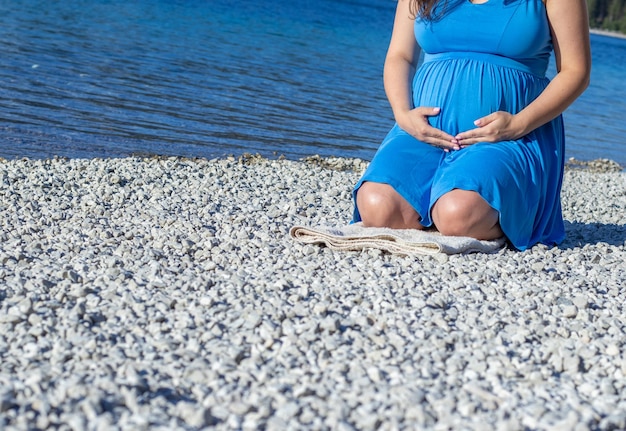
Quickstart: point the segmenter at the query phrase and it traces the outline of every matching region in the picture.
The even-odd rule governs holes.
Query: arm
[[[557,70],[557,74],[543,92],[532,103],[515,115],[499,111],[475,121],[477,128],[458,134],[455,138],[462,147],[479,142],[494,142],[511,139],[517,139],[557,117],[585,90],[589,83],[591,63],[587,10],[585,0],[545,0],[548,17],[551,27]]]
[[[438,129],[431,127],[426,117],[440,114],[439,107],[412,107],[412,96],[411,83],[419,57],[420,49],[415,39],[414,32],[414,23],[409,10],[409,0],[398,0],[398,2],[392,35],[384,66],[384,87],[396,121],[401,128],[421,141],[446,149],[459,149],[452,136]]]

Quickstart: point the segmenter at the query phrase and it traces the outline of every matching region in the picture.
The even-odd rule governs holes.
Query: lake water
[[[2,58],[0,69],[0,157],[120,157],[135,154],[152,154],[211,157],[248,152],[274,157],[282,154],[293,159],[314,154],[371,158],[393,121],[383,90],[382,67],[392,25],[395,0],[240,0],[236,2],[209,0],[66,0],[59,2],[36,0],[0,0]],[[591,88],[565,113],[568,156],[580,159],[611,158],[626,167],[626,83],[622,66],[626,58],[626,40],[592,34],[593,66]]]

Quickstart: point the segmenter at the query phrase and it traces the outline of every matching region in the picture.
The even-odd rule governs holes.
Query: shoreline
[[[162,160],[213,161],[224,160],[233,161],[237,160],[243,163],[248,163],[251,161],[270,160],[301,162],[314,164],[332,169],[346,170],[345,166],[358,166],[365,167],[369,162],[369,160],[359,158],[336,156],[323,156],[315,154],[295,159],[289,159],[282,155],[275,155],[271,157],[255,153],[244,152],[240,155],[229,154],[213,158],[178,156],[172,155],[150,154],[132,154],[127,156],[113,157],[75,158],[60,156],[56,156],[49,158],[31,158],[27,157],[7,159],[0,157],[0,163],[6,163],[21,160],[25,161],[78,160],[116,160],[133,159]],[[606,158],[601,158],[586,160],[582,160],[571,157],[565,160],[564,170],[572,169],[583,170],[599,173],[616,172],[621,172],[626,171],[626,166],[623,166],[614,160]]]
[[[311,157],[298,161],[249,155],[208,160],[167,157],[103,159],[0,160],[0,380],[0,413],[4,427],[21,429],[74,428],[134,430],[145,427],[176,429],[526,429],[622,429],[626,405],[626,360],[623,355],[626,242],[626,172],[571,168],[565,171],[562,199],[567,239],[556,247],[538,245],[522,252],[507,247],[494,254],[399,256],[372,250],[341,252],[295,242],[287,234],[292,225],[347,225],[352,213],[351,189],[367,162],[359,159]]]
[[[594,34],[604,36],[618,38],[622,39],[626,39],[626,34],[614,31],[605,30],[601,29],[590,29],[590,34]]]
[[[615,161],[610,159],[597,159],[585,161],[573,158],[569,158],[565,163],[565,169],[580,169],[587,170],[593,172],[624,172],[626,168]]]

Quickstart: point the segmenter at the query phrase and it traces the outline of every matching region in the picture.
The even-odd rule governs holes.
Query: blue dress
[[[413,106],[441,107],[440,115],[428,118],[431,125],[452,135],[475,128],[474,120],[496,111],[519,112],[539,95],[550,82],[545,75],[552,49],[551,36],[545,8],[542,0],[491,0],[482,4],[474,4],[466,0],[448,1],[448,11],[439,20],[425,21],[418,18],[415,22],[416,39],[424,52],[424,61],[416,72],[413,83]],[[353,199],[364,180],[389,184],[416,209],[424,226],[432,226],[431,208],[440,196],[454,189],[477,191],[499,213],[500,227],[514,247],[523,250],[537,243],[554,244],[563,241],[564,231],[560,200],[564,161],[564,135],[561,115],[518,140],[475,144],[457,151],[447,152],[420,141],[406,133],[396,124],[386,137],[353,192]],[[355,204],[354,221],[361,221]]]

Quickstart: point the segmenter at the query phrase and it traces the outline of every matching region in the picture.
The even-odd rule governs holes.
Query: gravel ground
[[[567,240],[558,247],[536,246],[522,253],[508,248],[498,253],[411,258],[388,255],[375,250],[341,253],[292,241],[286,233],[293,224],[347,224],[351,214],[350,190],[366,163],[359,160],[310,158],[304,161],[270,160],[248,156],[208,161],[170,158],[94,160],[24,160],[0,161],[0,429],[140,430],[145,429],[267,429],[600,430],[626,429],[626,223],[626,174],[606,161],[587,168],[578,164],[566,171],[563,195]]]

